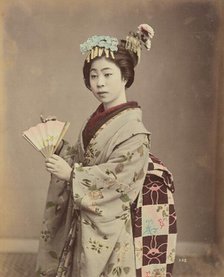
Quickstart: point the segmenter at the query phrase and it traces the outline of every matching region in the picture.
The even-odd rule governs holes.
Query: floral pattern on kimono
[[[65,147],[60,155],[74,165],[74,172],[69,184],[63,182],[52,176],[47,201],[42,232],[44,236],[41,240],[37,267],[39,276],[94,277],[100,277],[121,276],[132,277],[136,275],[135,256],[132,228],[131,206],[141,189],[147,172],[149,152],[149,133],[142,124],[142,116],[140,108],[131,108],[121,112],[106,122],[95,134],[85,151],[83,147],[81,132],[76,146],[69,150]]]

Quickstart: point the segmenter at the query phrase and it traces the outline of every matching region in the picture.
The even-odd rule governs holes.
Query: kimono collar
[[[104,108],[103,103],[99,105],[95,112],[92,114],[85,127],[82,134],[83,138],[84,149],[85,148],[86,148],[91,139],[96,132],[104,123],[115,115],[124,110],[129,108],[133,108],[140,107],[137,102],[133,101],[128,102],[118,105],[110,108],[106,110],[104,110]]]
[[[138,103],[134,101],[128,101],[130,102],[123,103],[116,106],[110,108],[106,110],[104,108],[103,103],[100,104],[95,112],[92,114],[91,119],[97,120],[110,114],[114,112],[114,111],[118,111],[123,110],[127,108],[133,107],[134,108],[139,107]]]

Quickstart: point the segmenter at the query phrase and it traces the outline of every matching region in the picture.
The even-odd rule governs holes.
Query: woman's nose
[[[97,82],[97,87],[101,87],[105,85],[105,82],[103,77],[101,76],[99,76]]]

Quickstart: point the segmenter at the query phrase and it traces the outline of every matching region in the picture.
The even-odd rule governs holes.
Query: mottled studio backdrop
[[[1,15],[3,46],[3,67],[4,71],[1,96],[3,100],[1,111],[2,120],[1,135],[4,147],[1,152],[1,180],[0,238],[36,239],[38,236],[48,184],[49,176],[44,167],[44,159],[21,136],[23,130],[39,122],[39,115],[56,115],[59,120],[68,120],[72,124],[65,138],[74,144],[83,121],[94,111],[98,104],[83,84],[82,69],[84,58],[79,51],[79,45],[89,37],[95,34],[104,34],[124,38],[130,30],[135,30],[140,23],[148,23],[154,27],[155,35],[150,52],[143,51],[140,65],[136,69],[135,83],[127,92],[129,100],[137,100],[142,107],[145,125],[152,133],[152,151],[162,159],[174,174],[176,189],[175,195],[178,218],[178,242],[203,243],[210,245],[215,239],[215,180],[218,92],[216,83],[217,47],[217,39],[219,19],[216,1],[141,0],[135,1],[125,0],[71,1],[10,0],[3,2]]]

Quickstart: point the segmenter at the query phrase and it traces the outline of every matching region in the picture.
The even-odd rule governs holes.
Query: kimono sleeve
[[[72,181],[74,201],[77,207],[89,214],[90,216],[94,216],[94,220],[105,221],[112,220],[121,216],[129,209],[130,205],[136,198],[143,184],[147,170],[149,155],[149,139],[147,134],[142,133],[134,135],[128,139],[116,146],[105,163],[91,166],[83,166],[75,162],[73,177]]]
[[[63,138],[62,142],[61,147],[55,151],[55,154],[61,156],[71,167],[74,162],[78,161],[78,142],[77,142],[72,146],[65,140]]]

